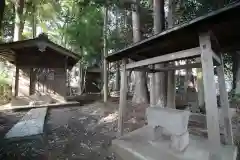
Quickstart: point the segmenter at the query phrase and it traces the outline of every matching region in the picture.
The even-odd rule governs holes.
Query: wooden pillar
[[[127,78],[126,63],[126,59],[123,59],[122,64],[121,78],[120,95],[119,108],[118,125],[118,130],[119,136],[122,136],[123,135],[124,127],[124,118],[126,110],[127,104]]]
[[[170,108],[176,108],[175,101],[176,88],[175,87],[175,70],[171,71],[168,71],[167,86],[167,107]]]
[[[66,95],[67,97],[68,93],[72,93],[70,91],[70,82],[69,84],[70,80],[69,82],[68,68],[68,58],[66,55],[64,65],[64,75],[65,81],[64,79],[65,83],[65,87],[64,85],[65,91],[63,97],[65,99],[66,99]],[[67,83],[67,87],[66,85]]]
[[[228,94],[226,88],[225,80],[224,75],[224,68],[223,64],[222,55],[220,55],[221,63],[221,65],[217,67],[217,71],[219,86],[220,98],[220,102],[222,109],[222,114],[224,115],[219,115],[224,118],[224,132],[225,140],[226,144],[228,144],[232,145],[233,143],[233,139],[232,126],[230,112],[229,107]]]
[[[15,78],[15,82],[14,95],[15,97],[18,96],[19,88],[19,67],[17,64],[16,67]]]
[[[204,96],[203,81],[202,72],[202,68],[197,68],[197,85],[198,99],[198,106],[200,107],[204,107]]]
[[[103,30],[104,38],[104,46],[103,50],[104,54],[103,65],[103,82],[104,80],[103,90],[104,98],[104,102],[107,102],[108,94],[108,73],[107,71],[108,65],[107,61],[105,57],[108,55],[107,42],[107,31],[108,15],[108,7],[105,7],[104,12],[104,26]]]
[[[156,84],[156,80],[155,75],[156,74],[152,73],[149,75],[151,76],[150,81],[150,106],[152,106],[156,105],[156,93],[155,86],[152,86]],[[152,69],[155,69],[154,65],[153,64]]]
[[[175,103],[176,88],[175,87],[175,70],[171,71],[168,71],[167,74],[167,107],[170,108],[176,108]],[[175,8],[175,1],[173,0],[169,0],[168,7],[168,17],[167,15],[168,28],[172,28],[174,25],[174,14],[173,12]],[[174,66],[174,61],[173,63],[169,63],[170,66]]]
[[[107,61],[104,57],[103,71],[104,69],[103,77],[104,85],[103,86],[104,98],[104,102],[107,102],[108,94],[108,81],[107,66]]]
[[[34,68],[30,68],[30,72],[29,77],[30,80],[29,93],[31,95],[35,93],[35,75],[33,69]]]
[[[218,112],[217,103],[216,90],[216,86],[214,76],[213,56],[213,52],[211,47],[211,43],[210,36],[209,32],[205,32],[200,34],[199,37],[200,46],[201,50],[201,60],[202,64],[203,80],[205,94],[204,95],[206,106],[207,127],[208,133],[208,137],[210,148],[214,149],[213,150],[213,153],[211,155],[215,158],[219,152],[220,146],[220,132],[219,125]]]

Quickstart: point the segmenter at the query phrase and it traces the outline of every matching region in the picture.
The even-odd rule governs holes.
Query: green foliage
[[[67,28],[66,26],[64,33],[68,36],[65,37],[68,44],[70,45],[83,56],[83,60],[85,61],[87,65],[91,66],[92,65],[101,59],[101,53],[103,46],[102,34],[103,32],[103,21],[102,10],[94,5],[90,5],[83,8],[74,14],[74,17],[73,17],[71,22],[67,24]]]
[[[69,49],[82,55],[84,64],[87,66],[97,65],[101,65],[102,54],[103,50],[103,15],[102,11],[104,6],[108,6],[109,10],[109,17],[107,38],[108,50],[112,52],[122,49],[132,43],[132,22],[130,6],[131,6],[131,2],[116,0],[107,1],[103,0],[64,0],[60,1],[40,0],[25,0],[24,19],[25,23],[23,35],[26,38],[32,38],[32,17],[35,15],[38,27],[43,31],[48,33],[50,39],[59,44]],[[175,24],[183,23],[223,6],[231,2],[231,0],[212,1],[204,0],[182,0],[184,1],[177,0],[175,8],[176,20]],[[140,6],[141,6],[140,12],[141,16],[141,31],[144,38],[150,37],[153,33],[152,1],[146,0],[141,0]],[[14,26],[14,5],[12,0],[6,0],[6,7],[3,22],[3,36],[5,41],[11,41],[13,36]],[[232,67],[231,65],[229,57],[225,57],[228,65],[224,67],[228,69]]]
[[[7,0],[6,3],[3,19],[2,24],[2,36],[1,40],[4,41],[12,41],[14,33],[14,18],[15,20],[14,12],[15,12],[14,8],[14,4],[11,2],[13,1]]]

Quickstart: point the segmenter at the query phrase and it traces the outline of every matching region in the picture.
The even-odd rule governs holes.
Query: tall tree
[[[15,5],[15,18],[14,35],[14,39],[12,40],[17,41],[21,40],[22,36],[24,22],[23,24],[23,14],[24,4],[24,0],[16,0]],[[16,67],[15,78],[14,89],[15,87],[14,92],[15,90],[14,95],[17,96],[18,96],[19,82],[19,69],[17,65]]]
[[[24,0],[16,0],[15,3],[15,20],[14,35],[14,41],[16,41],[20,40],[22,36],[23,26],[23,14],[24,4]]]
[[[136,72],[135,75],[135,86],[134,93],[132,101],[134,103],[148,103],[148,94],[146,78],[146,73],[144,72]],[[137,42],[141,40],[141,33],[140,28],[141,30],[140,21],[140,0],[136,0],[134,6],[133,4],[132,12],[132,16],[133,34],[133,42]]]
[[[154,84],[150,85],[155,88],[155,93],[151,93],[151,94],[155,94],[155,102],[152,103],[157,104],[163,107],[166,105],[166,80],[164,72],[158,72],[160,73],[155,73],[155,82],[153,78],[151,78],[151,82]],[[163,31],[165,27],[165,19],[164,4],[164,0],[153,0],[153,6],[154,24],[154,34],[157,34]],[[155,67],[156,69],[165,67],[164,66],[164,64],[156,64]],[[152,90],[154,90],[153,88]]]
[[[107,26],[108,22],[108,5],[106,5],[103,10],[104,19],[103,34],[104,47],[103,45],[104,59],[102,60],[104,61],[103,66],[103,71],[104,77],[103,79],[104,83],[103,87],[104,95],[104,102],[107,102],[108,92],[108,74],[107,69],[108,64],[106,59],[105,58],[108,54],[107,43],[107,32],[108,28],[107,30],[108,24]]]
[[[176,91],[175,80],[175,70],[173,71],[168,71],[167,74],[167,78],[168,76],[167,81],[167,107],[173,108],[177,107],[175,105],[175,95]],[[174,25],[175,17],[174,13],[176,0],[169,0],[168,3],[168,13],[167,20],[168,28],[172,28]],[[167,65],[173,66],[174,64],[175,63],[170,63]]]
[[[119,91],[120,89],[120,63],[118,62],[116,62],[116,74],[115,85],[115,89],[114,87],[115,91]],[[120,31],[119,28],[119,9],[120,8],[116,7],[116,17],[115,15],[116,19],[116,27],[117,37],[119,38]]]
[[[1,30],[3,17],[5,8],[5,0],[1,0],[0,3],[0,30]],[[0,31],[0,36],[1,34],[1,33]]]

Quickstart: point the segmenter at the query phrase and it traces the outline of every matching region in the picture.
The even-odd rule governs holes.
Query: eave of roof
[[[106,59],[111,62],[120,60],[123,58],[130,58],[136,61],[153,57],[181,50],[192,48],[199,46],[198,32],[209,29],[217,33],[217,38],[222,38],[222,46],[224,51],[230,50],[230,46],[229,42],[223,40],[227,38],[233,38],[228,41],[232,41],[240,38],[240,30],[239,32],[240,24],[239,18],[240,12],[240,2],[233,4],[228,6],[195,19],[189,22],[175,27],[167,30],[151,37],[147,39],[133,44],[128,47],[107,56]],[[225,37],[221,35],[226,35]],[[236,45],[235,47],[240,45]]]
[[[47,39],[39,37],[32,39],[24,40],[13,42],[4,43],[0,44],[0,52],[7,52],[12,53],[13,58],[17,53],[12,52],[14,51],[12,50],[17,50],[23,48],[39,47],[37,46],[40,44],[42,44],[46,46],[59,53],[68,57],[70,57],[77,60],[81,58],[81,56],[59,45],[58,45],[51,41]]]

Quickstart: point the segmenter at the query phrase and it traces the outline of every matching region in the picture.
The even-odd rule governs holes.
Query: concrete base
[[[34,109],[31,109],[18,123],[13,126],[5,136],[5,138],[9,139],[10,138],[16,138],[20,137],[31,136],[41,134],[43,133],[45,118],[47,112],[47,108],[38,108]]]
[[[112,145],[111,149],[116,153],[124,160],[210,160],[210,155],[211,149],[208,144],[208,140],[200,137],[190,135],[190,140],[189,145],[185,151],[181,152],[177,152],[171,149],[170,148],[170,141],[168,140],[159,139],[158,141],[151,141],[151,134],[148,132],[152,129],[148,126],[144,126],[144,127],[134,131],[118,139],[112,141]],[[221,160],[236,160],[237,152],[237,148],[234,146],[226,146],[222,145],[221,150],[219,153]]]

